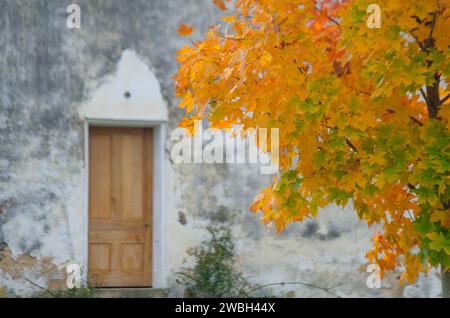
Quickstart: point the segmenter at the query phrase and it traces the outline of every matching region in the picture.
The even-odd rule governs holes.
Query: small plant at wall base
[[[49,290],[41,287],[45,291],[37,293],[34,297],[35,298],[94,298],[95,296],[95,289],[92,287],[85,285],[80,288],[66,289]]]
[[[96,295],[95,294],[94,288],[88,286],[84,286],[80,288],[68,289],[66,289],[53,291],[52,297],[57,298],[92,298]]]
[[[235,297],[246,297],[252,287],[243,276],[243,275],[234,269],[235,258],[234,243],[229,229],[225,227],[208,227],[207,229],[210,235],[210,239],[203,242],[199,248],[194,252],[195,262],[194,268],[190,269],[185,269],[177,274],[177,283],[183,285],[186,291],[186,296],[195,298],[214,297],[212,298]]]
[[[212,26],[203,40],[182,48],[178,51],[179,70],[175,77],[177,95],[181,98],[180,105],[191,115],[180,123],[182,127],[191,128],[195,120],[206,118],[213,128],[234,127],[243,133],[258,128],[279,128],[279,170],[272,183],[258,195],[252,207],[253,212],[262,212],[262,221],[275,227],[279,233],[290,223],[317,216],[319,209],[333,203],[344,206],[352,202],[358,216],[370,225],[377,225],[380,230],[373,237],[373,248],[367,254],[368,260],[379,265],[382,273],[402,267],[401,282],[413,282],[431,267],[442,267],[443,297],[450,297],[450,88],[448,81],[450,74],[450,6],[447,0],[425,1],[378,0],[377,4],[381,11],[381,28],[368,28],[368,5],[372,2],[364,0],[270,1],[243,0],[234,2],[235,8],[223,18],[226,26]],[[179,35],[188,36],[193,30],[184,28]],[[226,10],[225,1],[215,1],[221,8]]]

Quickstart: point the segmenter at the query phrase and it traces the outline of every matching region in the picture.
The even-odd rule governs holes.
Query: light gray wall
[[[78,0],[82,13],[82,27],[79,31],[66,29],[66,6],[72,1],[52,0],[0,0],[0,185],[0,287],[6,288],[8,294],[27,295],[37,290],[28,280],[46,287],[52,279],[61,278],[52,270],[70,262],[84,263],[84,235],[82,231],[84,220],[84,120],[78,111],[92,96],[107,76],[113,74],[124,49],[132,49],[154,70],[169,108],[168,137],[183,114],[176,108],[171,77],[177,71],[176,52],[183,44],[189,44],[187,39],[178,37],[176,31],[179,21],[195,26],[194,38],[199,38],[222,13],[208,0]],[[279,238],[260,224],[258,216],[250,213],[247,208],[255,195],[271,181],[269,177],[259,175],[257,167],[244,165],[174,165],[167,154],[165,174],[167,197],[167,282],[174,296],[183,292],[175,287],[173,273],[191,263],[186,249],[196,246],[205,236],[207,225],[225,223],[231,227],[236,238],[239,255],[238,265],[253,283],[304,282],[323,287],[339,286],[329,291],[338,296],[368,296],[437,295],[440,288],[435,274],[406,289],[398,287],[396,274],[385,281],[385,288],[373,290],[367,288],[364,255],[370,246],[370,230],[356,219],[351,208],[344,210],[331,207],[322,213],[318,221],[292,225]],[[332,296],[320,290],[299,285],[286,285],[273,288],[274,295],[283,295],[294,290],[296,296]],[[171,143],[168,139],[166,153],[170,153]]]

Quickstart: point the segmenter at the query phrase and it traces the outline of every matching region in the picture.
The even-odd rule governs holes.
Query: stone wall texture
[[[81,110],[95,95],[98,89],[117,69],[117,65],[124,51],[131,50],[151,69],[159,82],[169,115],[164,166],[165,191],[167,196],[165,237],[166,286],[173,297],[184,293],[174,280],[174,273],[193,262],[187,251],[207,237],[206,226],[224,224],[230,227],[236,240],[239,268],[251,282],[261,284],[288,282],[303,282],[330,289],[326,291],[299,284],[274,285],[269,292],[277,296],[314,297],[358,296],[395,297],[421,297],[440,296],[439,274],[432,272],[412,286],[399,286],[397,273],[388,275],[380,289],[369,289],[366,285],[367,276],[365,254],[370,247],[371,229],[357,219],[351,208],[342,209],[332,206],[321,211],[318,219],[291,225],[279,237],[261,224],[258,216],[249,212],[248,207],[258,192],[270,182],[270,177],[261,175],[257,166],[240,164],[173,164],[170,159],[171,142],[168,138],[183,114],[176,107],[171,77],[177,70],[176,51],[189,40],[178,36],[176,30],[180,20],[195,27],[193,38],[200,38],[222,13],[210,0],[76,0],[81,8],[81,29],[68,29],[66,7],[73,1],[59,0],[0,0],[0,176],[0,287],[7,296],[28,296],[39,290],[38,285],[46,288],[64,279],[64,265],[75,262],[85,266],[85,187],[84,176],[85,122]]]

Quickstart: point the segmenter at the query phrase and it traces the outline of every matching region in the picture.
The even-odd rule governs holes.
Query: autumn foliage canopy
[[[190,127],[193,120],[207,118],[212,127],[234,127],[244,132],[251,128],[280,128],[280,170],[269,187],[262,190],[252,205],[252,211],[261,212],[263,222],[274,225],[279,232],[289,223],[316,216],[319,209],[333,203],[343,206],[352,203],[359,217],[378,229],[373,237],[373,249],[366,254],[370,261],[379,264],[382,272],[403,266],[402,280],[413,282],[419,274],[438,264],[450,269],[450,106],[448,80],[450,76],[450,0],[444,0],[359,0],[337,1],[275,0],[238,0],[233,4],[222,1],[213,1],[225,11],[222,23],[211,27],[203,39],[181,48],[178,53],[179,71],[175,76],[177,96],[181,98],[180,105],[189,115],[180,125]],[[381,28],[368,28],[368,6],[375,2],[381,10]],[[187,37],[193,30],[183,24],[179,33]]]

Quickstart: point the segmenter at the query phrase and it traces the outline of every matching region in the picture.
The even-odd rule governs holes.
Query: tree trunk
[[[450,298],[450,270],[445,271],[443,265],[441,265],[441,270],[442,288],[442,298]]]

